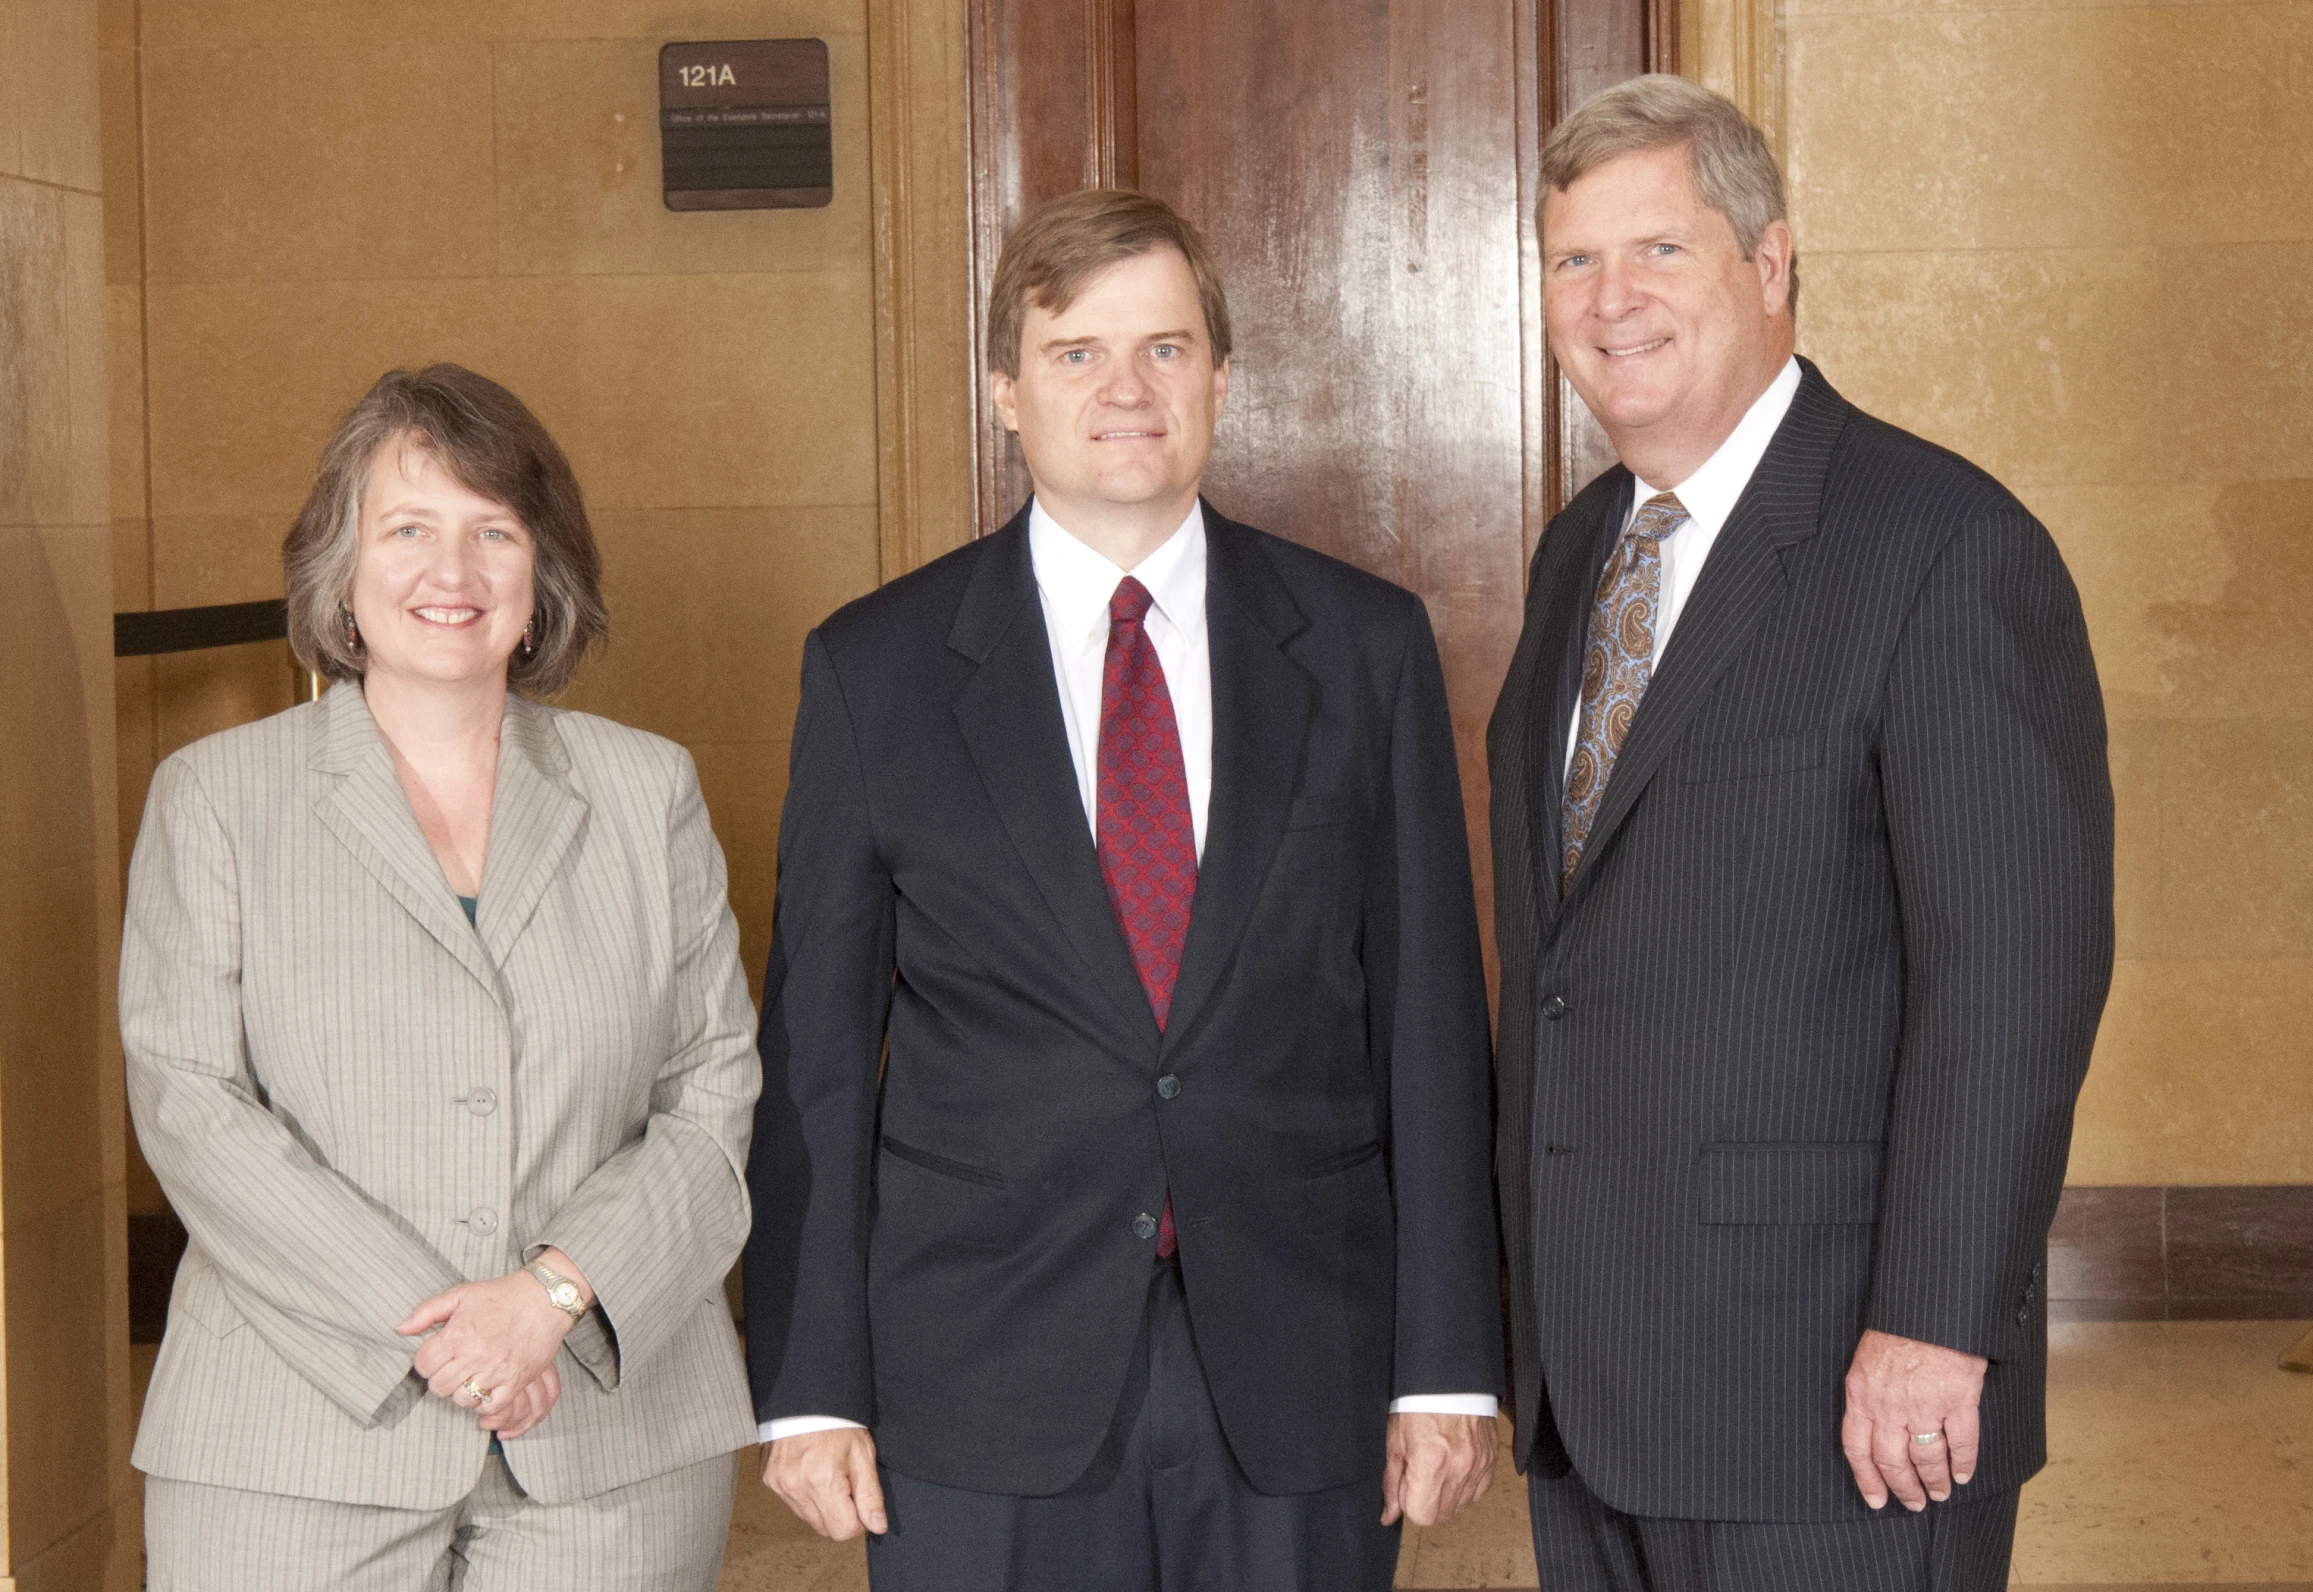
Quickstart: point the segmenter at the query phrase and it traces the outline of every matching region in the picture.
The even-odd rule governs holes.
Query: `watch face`
[[[550,1292],[553,1301],[558,1307],[567,1311],[576,1308],[580,1302],[580,1294],[575,1284],[566,1281],[556,1285]]]

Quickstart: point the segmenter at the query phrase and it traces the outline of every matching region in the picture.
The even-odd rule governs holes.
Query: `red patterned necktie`
[[[1175,990],[1196,887],[1198,866],[1185,764],[1173,707],[1162,666],[1144,623],[1154,597],[1139,581],[1127,575],[1111,597],[1097,760],[1097,836],[1103,880],[1160,1032],[1164,1031]],[[1169,1258],[1178,1248],[1174,1214],[1168,1193],[1157,1237],[1156,1255]]]

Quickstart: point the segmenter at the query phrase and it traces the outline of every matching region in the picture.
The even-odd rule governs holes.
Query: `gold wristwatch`
[[[553,1305],[567,1314],[575,1321],[583,1319],[588,1307],[577,1284],[540,1261],[528,1267],[529,1273],[545,1287],[548,1298]]]

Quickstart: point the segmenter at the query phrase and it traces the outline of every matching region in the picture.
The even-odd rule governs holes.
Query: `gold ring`
[[[470,1376],[464,1382],[461,1390],[473,1398],[477,1407],[488,1403],[493,1395],[493,1389],[480,1387]]]

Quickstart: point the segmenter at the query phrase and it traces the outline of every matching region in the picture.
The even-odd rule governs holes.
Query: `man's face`
[[[1004,424],[1017,433],[1038,497],[1064,523],[1068,507],[1096,516],[1138,508],[1185,515],[1203,475],[1228,387],[1228,366],[1214,362],[1195,281],[1185,257],[1167,245],[1101,270],[1066,310],[1055,315],[1031,301],[1025,311],[1018,377],[992,373],[991,394]]]
[[[1727,219],[1705,204],[1695,185],[1690,151],[1682,146],[1616,157],[1545,198],[1542,220],[1546,319],[1552,354],[1629,464],[1636,452],[1696,468],[1716,448],[1792,351],[1792,323],[1787,313],[1791,236],[1784,222],[1771,223],[1751,259],[1746,260]]]

